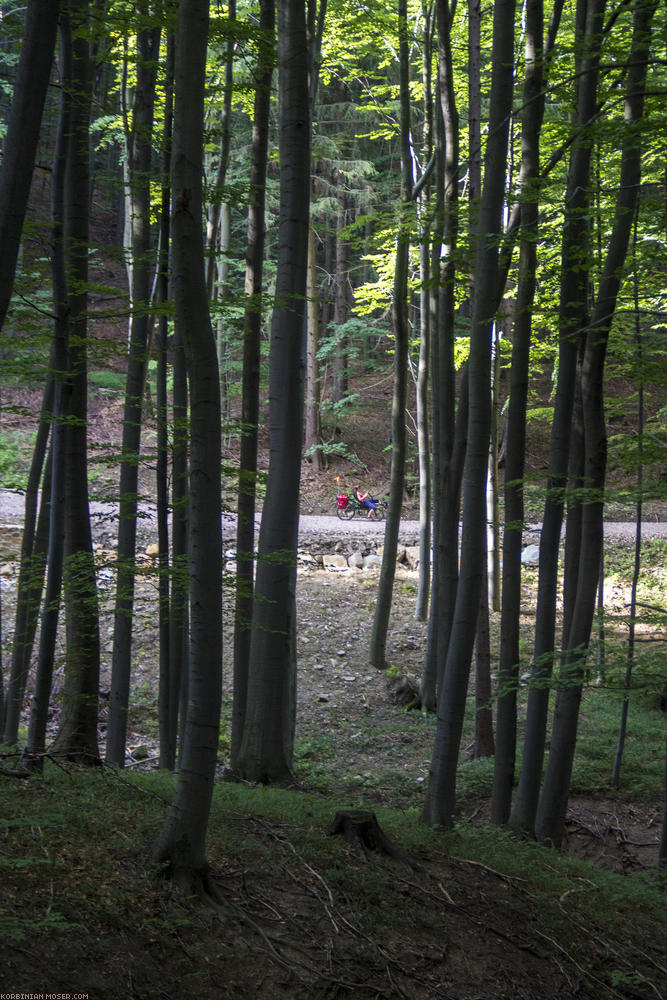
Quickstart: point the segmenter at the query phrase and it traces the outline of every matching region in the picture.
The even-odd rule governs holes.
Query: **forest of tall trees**
[[[479,657],[489,606],[501,615],[487,722],[486,746],[495,753],[491,821],[555,846],[562,844],[580,711],[600,590],[609,442],[604,393],[610,365],[635,401],[664,383],[667,192],[667,9],[656,0],[397,1],[237,0],[61,0],[0,0],[0,313],[3,385],[19,381],[43,392],[27,483],[15,618],[2,617],[0,736],[30,770],[41,771],[45,752],[86,764],[125,765],[131,678],[139,507],[148,500],[157,506],[160,766],[177,772],[176,792],[153,855],[187,885],[207,886],[206,831],[218,765],[222,674],[234,679],[229,768],[238,779],[271,784],[292,781],[298,688],[296,590],[300,484],[304,462],[332,478],[346,463],[345,445],[333,430],[372,370],[391,375],[388,512],[377,595],[369,622],[369,664],[384,670],[411,429],[422,556],[416,617],[429,622],[418,701],[437,718],[422,819],[445,829],[454,822],[462,731],[475,648]],[[91,372],[106,368],[125,390],[109,497],[118,503],[113,633],[106,747],[99,745],[100,611],[89,507],[91,485],[87,409]],[[549,383],[536,609],[528,680],[520,677],[526,429],[539,410],[536,384]],[[627,469],[649,469],[637,498],[639,511],[664,454],[664,400],[653,404],[654,432],[623,443]],[[236,495],[235,580],[223,595],[222,489]],[[148,412],[156,425],[154,486],[143,496],[139,478]],[[56,734],[46,739],[58,635],[66,648]],[[223,663],[223,602],[234,606],[233,662]],[[259,430],[268,427],[268,475],[258,473]],[[519,685],[528,686],[525,722],[518,726]],[[234,467],[222,466],[223,443],[234,438]]]

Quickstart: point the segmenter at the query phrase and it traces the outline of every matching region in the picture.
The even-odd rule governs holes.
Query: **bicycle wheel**
[[[342,520],[349,520],[353,518],[355,511],[354,506],[349,502],[345,508],[339,507],[337,509],[337,516]]]
[[[371,513],[370,518],[377,521],[382,521],[384,517],[385,513],[384,507],[379,504]]]

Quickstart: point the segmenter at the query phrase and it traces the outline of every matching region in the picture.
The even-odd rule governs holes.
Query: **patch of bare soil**
[[[621,873],[640,870],[654,865],[660,838],[661,813],[657,806],[635,803],[601,801],[584,797],[575,797],[570,802],[567,823],[567,835],[565,849],[569,854],[585,859],[600,867]]]

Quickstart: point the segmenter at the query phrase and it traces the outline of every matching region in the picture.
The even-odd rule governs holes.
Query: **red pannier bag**
[[[339,509],[346,509],[348,502],[349,498],[347,494],[338,494],[337,497],[338,505]]]

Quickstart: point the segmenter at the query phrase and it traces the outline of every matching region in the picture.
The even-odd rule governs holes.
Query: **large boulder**
[[[344,555],[336,553],[327,553],[323,555],[323,566],[325,570],[339,572],[348,569],[348,562]]]

